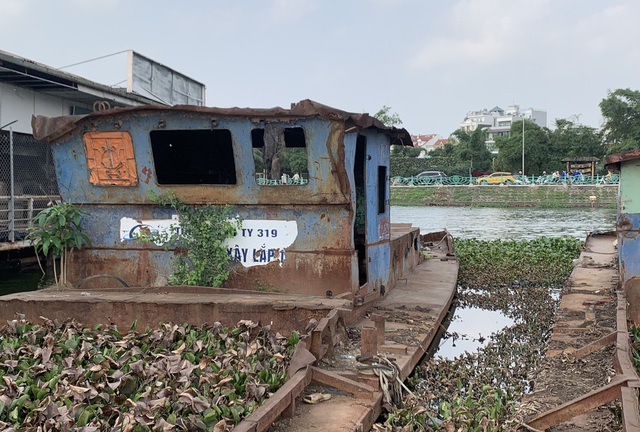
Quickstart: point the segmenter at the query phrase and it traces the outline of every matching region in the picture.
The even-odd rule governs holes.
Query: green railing
[[[286,178],[282,179],[268,179],[261,177],[256,179],[257,184],[262,185],[304,185],[308,183],[308,179],[302,178],[295,179],[291,177]]]
[[[549,175],[533,176],[513,175],[515,181],[506,181],[505,184],[522,185],[586,185],[615,184],[619,183],[619,174],[611,174],[613,175],[579,176],[568,176],[564,177]],[[444,178],[436,177],[391,177],[391,186],[427,186],[450,185],[480,185],[482,181],[480,177],[459,176],[455,175]]]

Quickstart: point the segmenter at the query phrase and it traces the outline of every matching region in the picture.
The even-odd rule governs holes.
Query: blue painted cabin
[[[406,272],[392,270],[389,198],[389,165],[391,144],[410,144],[410,137],[405,129],[389,128],[367,114],[352,114],[305,99],[288,109],[210,108],[187,106],[147,106],[95,112],[88,115],[55,118],[35,117],[33,123],[35,137],[51,142],[60,193],[64,201],[79,204],[88,213],[82,222],[93,244],[73,253],[68,276],[72,284],[98,274],[112,274],[135,286],[164,286],[174,266],[176,250],[137,239],[136,232],[144,230],[158,231],[176,229],[178,223],[174,209],[154,203],[150,195],[170,192],[189,205],[229,205],[243,224],[236,237],[228,241],[227,250],[234,260],[232,275],[225,286],[241,289],[267,289],[309,295],[338,295],[349,293],[361,298],[376,297]],[[417,263],[419,232],[410,228],[404,241],[408,246],[401,267],[407,259]]]
[[[620,282],[623,288],[628,305],[627,309],[628,317],[635,325],[640,325],[640,149],[636,149],[606,156],[604,162],[606,167],[611,171],[618,171],[620,175],[618,194],[618,210],[616,226],[618,245],[618,258]]]

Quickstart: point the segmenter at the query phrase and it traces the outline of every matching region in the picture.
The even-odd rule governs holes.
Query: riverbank
[[[567,208],[586,207],[608,208],[615,209],[617,205],[617,197],[618,185],[573,185],[553,186],[541,185],[523,186],[519,185],[505,186],[391,186],[391,205],[440,206],[497,207]]]

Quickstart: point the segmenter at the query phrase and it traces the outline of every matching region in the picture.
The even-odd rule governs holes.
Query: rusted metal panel
[[[107,186],[111,185],[126,186],[135,186],[138,182],[135,159],[130,133],[114,131],[112,132],[88,132],[84,134],[84,139],[89,177],[90,183],[94,185]]]
[[[627,318],[636,326],[640,325],[640,277],[635,276],[630,278],[624,283],[623,288],[626,300],[625,301],[629,303],[627,308],[628,314]]]
[[[391,229],[392,233],[390,247],[390,260],[391,279],[390,283],[392,287],[400,280],[406,278],[408,273],[420,263],[420,235],[419,228],[411,226],[411,224],[392,224]]]
[[[640,149],[636,149],[614,154],[609,155],[604,158],[604,166],[608,166],[621,163],[622,162],[634,160],[640,158]]]
[[[158,184],[156,168],[150,144],[149,132],[159,130],[206,130],[211,128],[211,117],[178,117],[176,112],[152,111],[157,116],[134,117],[119,113],[107,118],[100,117],[101,122],[86,124],[65,141],[53,146],[53,152],[61,195],[65,201],[77,203],[121,204],[149,204],[149,193],[162,194],[171,191],[182,201],[189,204],[280,204],[284,205],[325,204],[350,204],[350,191],[345,172],[342,143],[334,139],[337,131],[343,130],[344,125],[315,119],[291,121],[287,126],[304,128],[308,144],[308,183],[303,186],[280,185],[276,186],[263,186],[256,183],[256,168],[254,164],[251,135],[252,129],[261,125],[251,119],[225,118],[218,119],[216,129],[229,130],[233,138],[233,149],[236,166],[236,183],[221,185],[187,184]],[[82,134],[88,132],[113,133],[116,129],[113,124],[118,124],[117,130],[131,134],[139,181],[137,187],[119,188],[87,184],[89,174]]]
[[[68,281],[74,285],[79,284],[86,278],[100,274],[106,274],[115,276],[123,280],[130,286],[157,286],[166,285],[171,271],[172,254],[162,250],[154,250],[144,249],[134,250],[86,248],[72,253],[68,266]],[[123,286],[116,280],[111,278],[92,279],[90,286],[94,288],[113,287],[119,287]]]
[[[52,142],[76,131],[78,124],[84,121],[92,121],[104,116],[108,117],[115,111],[129,115],[138,116],[144,116],[151,112],[158,111],[171,111],[183,114],[198,114],[210,117],[230,117],[260,119],[281,119],[285,121],[297,118],[312,118],[317,117],[333,121],[337,121],[345,124],[347,128],[355,127],[359,129],[377,129],[383,131],[391,140],[391,144],[412,146],[410,134],[404,129],[386,126],[375,118],[366,114],[347,112],[327,106],[311,100],[306,99],[292,105],[290,110],[277,107],[268,109],[250,108],[229,108],[201,107],[188,105],[169,107],[157,105],[148,105],[140,107],[124,108],[96,112],[83,116],[71,116],[51,118],[43,116],[34,116],[32,123],[34,135],[38,140]]]
[[[258,265],[239,261],[234,265],[232,276],[227,285],[244,289],[258,289],[323,296],[330,290],[332,295],[350,292],[357,281],[352,269],[356,260],[351,246],[350,213],[341,207],[336,208],[329,206],[294,209],[283,209],[277,206],[249,207],[236,209],[245,220],[267,221],[276,219],[294,221],[297,227],[297,236],[291,245],[281,252],[284,260]],[[74,284],[94,274],[109,273],[122,278],[131,286],[160,285],[165,284],[173,268],[176,249],[165,250],[164,246],[138,240],[122,232],[122,220],[132,220],[142,222],[149,220],[170,220],[174,213],[171,208],[151,205],[142,206],[130,205],[92,205],[83,207],[87,214],[83,217],[82,224],[92,241],[92,245],[74,253],[69,279]],[[260,259],[254,256],[255,251],[245,248],[236,249],[231,244],[228,249],[232,257],[239,256],[247,261]],[[112,280],[103,280],[99,284],[116,283]]]
[[[350,255],[329,255],[320,251],[312,253],[299,253],[288,251],[288,256],[281,268],[276,262],[264,266],[241,269],[237,265],[226,285],[234,288],[272,291],[325,297],[329,297],[351,291],[353,283],[351,279],[351,272],[352,260]]]
[[[640,276],[640,260],[636,257],[640,256],[640,214],[634,214],[619,212],[617,224],[619,264],[620,279],[623,284],[633,277]]]

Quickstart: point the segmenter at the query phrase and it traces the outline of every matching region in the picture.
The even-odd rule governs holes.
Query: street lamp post
[[[525,166],[524,168],[525,162],[525,136],[524,138],[525,130],[525,120],[523,117],[522,124],[522,167],[521,172],[522,170],[522,175],[525,175]]]

